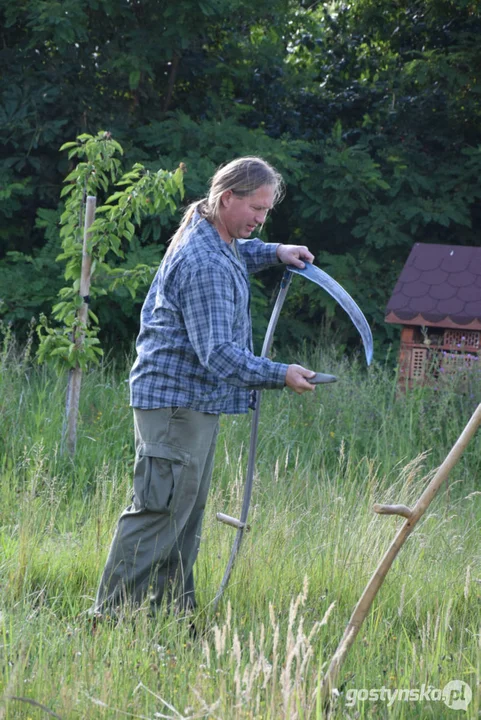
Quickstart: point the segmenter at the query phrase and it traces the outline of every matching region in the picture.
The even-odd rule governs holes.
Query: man
[[[157,607],[163,600],[181,610],[195,607],[193,567],[198,551],[202,520],[210,483],[220,413],[247,413],[250,390],[289,387],[298,393],[315,390],[307,380],[316,374],[298,365],[286,365],[252,355],[252,349],[248,274],[280,262],[304,267],[304,260],[312,262],[313,256],[306,247],[264,243],[258,239],[248,240],[256,227],[263,224],[269,211],[282,196],[283,182],[276,170],[260,158],[244,157],[221,167],[212,178],[208,197],[192,204],[187,210],[151,286],[141,312],[141,327],[137,342],[138,355],[130,375],[131,399],[134,415],[136,453],[133,502],[120,517],[95,602],[94,613],[114,613],[125,601],[140,605],[148,596],[152,605]]]

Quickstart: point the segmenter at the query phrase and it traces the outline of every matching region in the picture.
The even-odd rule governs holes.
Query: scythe
[[[458,439],[413,507],[411,508],[401,504],[395,505],[374,504],[373,511],[379,514],[400,516],[406,519],[379,563],[364,590],[355,608],[347,625],[342,638],[321,681],[319,689],[322,703],[327,712],[331,702],[342,664],[360,629],[388,572],[404,543],[413,531],[415,526],[426,511],[434,497],[448,477],[450,472],[457,463],[481,424],[481,402],[477,407]]]
[[[269,354],[280,313],[289,288],[293,272],[307,278],[318,285],[332,296],[348,314],[361,336],[363,342],[367,364],[371,363],[373,352],[373,341],[370,328],[361,310],[344,288],[326,273],[310,263],[305,262],[305,267],[301,269],[291,265],[287,266],[271,316],[265,336],[261,353],[261,357],[265,357]],[[256,395],[256,403],[252,419],[247,470],[241,514],[239,519],[221,513],[217,513],[218,520],[234,527],[237,531],[223,578],[213,602],[213,610],[215,611],[226,588],[246,529],[253,484],[260,412],[261,391],[257,390]],[[314,384],[331,383],[338,379],[334,376],[321,373],[318,373],[308,381]]]

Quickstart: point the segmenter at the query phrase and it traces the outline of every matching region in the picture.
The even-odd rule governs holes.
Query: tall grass
[[[223,603],[214,615],[211,605],[226,563],[234,531],[214,521],[217,510],[236,515],[240,509],[249,432],[249,417],[223,417],[212,486],[196,573],[199,607],[194,618],[201,635],[191,638],[188,620],[166,613],[152,620],[144,608],[123,617],[115,628],[101,624],[94,633],[87,616],[119,511],[130,501],[133,442],[125,369],[108,363],[84,377],[77,453],[74,462],[60,452],[66,378],[33,366],[27,354],[5,343],[0,358],[0,586],[0,718],[201,718],[275,720],[326,717],[319,695],[320,680],[359,596],[403,519],[373,515],[373,502],[414,502],[427,484],[427,477],[447,454],[480,398],[479,387],[460,395],[454,384],[399,394],[392,370],[377,364],[367,372],[355,362],[336,361],[333,354],[319,352],[309,359],[311,366],[338,374],[339,384],[318,388],[312,396],[299,397],[287,391],[264,393],[255,486],[248,533]],[[392,702],[352,699],[352,689],[442,687],[454,679],[466,681],[474,694],[465,716],[477,717],[480,710],[479,688],[481,659],[480,438],[476,438],[394,565],[343,668],[330,717],[441,718],[455,714],[441,700]]]

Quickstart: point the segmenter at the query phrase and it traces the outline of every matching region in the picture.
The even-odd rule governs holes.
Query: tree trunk
[[[85,336],[85,328],[88,323],[88,314],[91,268],[91,256],[89,252],[88,243],[90,235],[89,230],[94,220],[97,199],[93,196],[88,196],[86,202],[81,273],[79,295],[83,298],[83,302],[78,311],[78,330],[74,340],[77,348],[82,346]],[[77,424],[82,374],[82,370],[78,365],[71,371],[67,392],[67,440],[68,452],[72,458],[75,454],[77,438]]]

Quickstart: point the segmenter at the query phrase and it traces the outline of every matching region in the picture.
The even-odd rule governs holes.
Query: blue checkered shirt
[[[136,346],[137,357],[130,374],[131,405],[136,408],[145,409],[179,406],[209,413],[246,413],[249,405],[249,389],[283,388],[288,366],[253,355],[250,310],[250,290],[248,274],[278,263],[276,252],[278,245],[265,243],[258,239],[236,241],[237,255],[222,239],[213,225],[195,213],[183,244],[162,262],[152,283],[141,312],[141,326]]]

